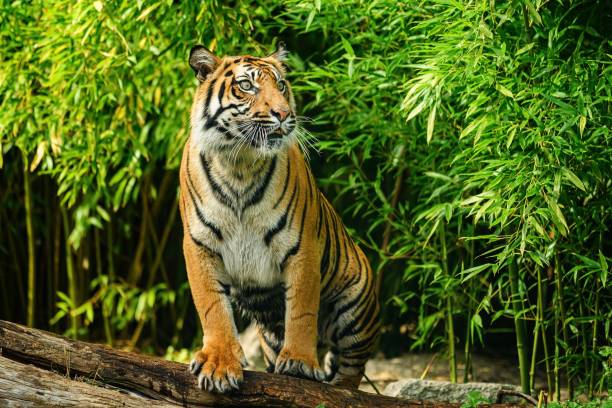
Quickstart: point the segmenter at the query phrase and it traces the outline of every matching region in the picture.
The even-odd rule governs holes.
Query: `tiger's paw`
[[[323,370],[319,366],[319,364],[316,358],[307,358],[303,356],[293,355],[288,349],[282,349],[276,360],[275,368],[274,372],[278,374],[282,374],[319,381],[321,382],[325,380],[326,376]]]
[[[210,392],[225,393],[238,388],[243,379],[243,368],[246,364],[246,360],[239,344],[236,351],[236,347],[219,346],[215,347],[211,346],[206,346],[195,353],[194,357],[189,366],[190,373],[197,376],[198,384],[199,388]]]

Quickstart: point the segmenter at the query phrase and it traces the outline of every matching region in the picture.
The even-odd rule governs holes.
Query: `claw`
[[[242,351],[239,353],[235,351],[229,351],[224,348],[211,347],[205,348],[197,352],[194,358],[189,365],[189,369],[192,374],[197,375],[197,386],[202,390],[209,392],[225,393],[238,388],[242,380],[242,370],[241,363],[243,359]]]
[[[190,364],[189,369],[192,374],[197,375],[198,375],[200,371],[203,364],[199,361],[195,359],[190,362]]]
[[[198,385],[199,389],[203,390],[206,389],[206,379],[203,375],[199,375],[198,378]]]
[[[235,389],[239,389],[239,383],[238,379],[232,376],[230,376],[229,379],[230,386]]]
[[[314,379],[315,377],[318,381],[322,382],[326,379],[326,375],[323,369],[314,369]]]

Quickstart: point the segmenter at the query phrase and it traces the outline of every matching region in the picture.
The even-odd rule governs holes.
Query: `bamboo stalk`
[[[397,173],[391,199],[391,213],[390,213],[383,232],[383,238],[381,248],[383,254],[387,254],[392,231],[392,224],[394,217],[393,211],[395,210],[398,204],[404,182],[406,170],[405,162],[401,160]],[[382,282],[384,269],[380,268],[377,272],[376,281],[376,293],[380,294],[380,290]],[[397,156],[402,158],[405,148],[405,144],[402,144],[399,149]]]
[[[109,278],[109,280],[111,283],[115,281],[114,257],[113,251],[114,247],[113,232],[113,225],[112,221],[108,223],[107,230],[107,240],[106,244],[107,248],[107,267]]]
[[[65,238],[65,246],[66,268],[69,291],[69,296],[75,308],[78,304],[77,295],[77,284],[74,272],[74,268],[71,248],[68,240],[70,229],[68,217],[66,209],[62,206],[59,207],[62,215]],[[70,325],[71,337],[76,339],[78,337],[79,325],[79,321],[78,316],[74,315],[71,310],[70,317]]]
[[[59,282],[61,259],[61,241],[62,225],[61,212],[59,208],[62,205],[58,202],[56,202],[54,222],[55,226],[54,231],[53,246],[54,244],[53,265],[53,273],[51,283],[52,299],[55,299],[59,286]]]
[[[450,379],[451,383],[457,383],[457,366],[455,348],[455,337],[453,319],[453,308],[452,301],[449,295],[446,300],[447,318],[448,339],[449,347],[449,361]]]
[[[465,359],[464,377],[463,382],[466,383],[470,380],[470,374],[472,382],[475,380],[472,368],[472,361],[471,346],[473,342],[472,330],[471,329],[471,321],[474,309],[473,299],[470,295],[468,303],[468,312],[466,328],[466,338],[464,351]],[[474,244],[471,240],[466,247],[468,254],[468,267],[471,268],[474,266]],[[468,292],[473,294],[474,284],[470,280]],[[470,234],[473,235],[473,228]]]
[[[597,335],[598,331],[597,322],[597,317],[599,314],[599,307],[600,295],[599,280],[597,280],[596,285],[596,289],[595,305],[593,326],[592,333],[592,350],[593,356],[597,356]],[[591,369],[589,377],[588,395],[589,399],[592,399],[594,394],[595,370],[596,365],[595,362],[591,362]]]
[[[552,372],[550,366],[550,357],[548,349],[548,344],[546,334],[546,328],[542,323],[541,328],[542,338],[542,342],[544,354],[545,366],[547,377],[547,381],[548,395],[552,395],[553,387],[552,376]]]
[[[542,311],[543,305],[542,280],[541,272],[540,268],[537,268],[537,298],[536,309],[535,324],[533,334],[534,337],[532,350],[530,371],[529,375],[530,379],[530,389],[533,390],[535,389],[535,372],[537,356],[539,333],[543,315]]]
[[[510,283],[512,295],[512,302],[514,313],[515,330],[516,334],[520,379],[522,392],[530,395],[529,372],[527,350],[527,342],[525,322],[519,315],[519,313],[522,309],[522,297],[519,288],[519,278],[515,259],[510,260],[509,269]]]
[[[142,273],[142,258],[144,253],[147,240],[147,224],[149,221],[149,210],[147,194],[141,194],[142,204],[142,218],[139,229],[139,235],[136,248],[131,266],[129,271],[127,280],[129,284],[134,285],[140,280]],[[144,192],[148,191],[150,178],[148,173],[144,178],[142,186],[142,191]]]
[[[45,255],[44,287],[46,290],[46,301],[45,310],[46,308],[45,322],[49,322],[52,318],[55,309],[53,300],[54,296],[53,288],[51,282],[53,278],[53,226],[53,205],[45,205],[45,212],[46,230],[44,239]],[[55,200],[55,195],[50,186],[50,178],[44,178],[44,196],[49,203],[53,203]]]
[[[0,271],[0,288],[2,291],[3,315],[10,317],[10,313],[12,308],[10,306],[9,292],[8,285],[6,281],[8,272],[7,268],[2,268]],[[0,209],[2,211],[0,214],[0,222],[2,222],[2,219],[5,218],[3,209]],[[4,228],[3,231],[8,235],[10,235],[10,232],[8,228]],[[7,241],[3,238],[3,243]]]
[[[464,348],[464,352],[465,366],[464,371],[463,382],[466,383],[469,381],[469,374],[471,367],[471,350],[470,352],[471,344],[471,335],[470,328],[471,312],[471,308],[467,316],[468,318],[468,322],[466,325],[466,338]]]
[[[558,309],[559,308],[555,307],[554,318],[554,331],[555,335],[554,340],[554,366],[553,370],[554,376],[554,393],[556,401],[560,401],[560,378],[559,365],[560,367],[559,359],[560,355],[559,344],[559,316]]]
[[[19,271],[20,265],[23,265],[20,261],[19,252],[16,244],[12,234],[8,233],[8,242],[12,259],[13,264],[15,265],[16,271],[17,295],[19,299],[20,310],[27,310],[27,301],[24,297],[24,287],[23,282],[22,275]],[[9,225],[5,219],[6,224],[3,225]]]
[[[555,268],[557,288],[559,311],[561,319],[561,325],[563,337],[565,345],[565,352],[564,354],[566,358],[565,367],[567,379],[568,399],[572,400],[574,397],[573,380],[570,372],[569,359],[570,352],[569,347],[569,336],[566,323],[564,299],[561,272],[560,270],[561,266],[557,254],[555,257]]]
[[[22,151],[23,163],[24,164],[23,168],[25,200],[26,220],[27,246],[28,250],[28,278],[27,301],[27,325],[30,327],[34,327],[35,321],[35,306],[36,284],[36,278],[35,269],[36,267],[34,235],[32,221],[32,205],[31,184],[27,155],[24,150]]]
[[[159,269],[167,242],[177,214],[178,204],[173,206],[163,231],[161,241],[157,243],[156,254],[149,274],[146,289],[150,290],[154,284],[158,269]],[[134,348],[139,339],[147,319],[144,318],[139,321],[137,326],[129,343],[129,349]],[[156,235],[154,230],[152,230],[151,235],[154,236]],[[149,223],[152,229],[153,227],[152,223]]]
[[[450,379],[451,383],[457,383],[457,366],[455,348],[455,337],[453,317],[452,293],[446,293],[446,322],[448,342],[449,352],[449,365]],[[441,223],[439,228],[440,234],[440,239],[442,246],[442,265],[446,278],[450,279],[447,260],[447,247],[445,230],[445,226]]]
[[[103,274],[103,270],[100,238],[100,234],[98,229],[94,229],[94,244],[95,248],[96,268],[97,277],[101,278]],[[106,341],[109,346],[113,347],[113,338],[112,331],[110,323],[109,314],[103,306],[102,309],[102,314],[104,330]]]

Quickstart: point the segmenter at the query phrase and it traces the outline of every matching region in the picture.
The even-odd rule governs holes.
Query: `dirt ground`
[[[449,381],[449,369],[448,362],[443,354],[427,353],[411,353],[399,357],[386,359],[381,354],[368,362],[366,366],[366,375],[376,386],[382,392],[387,384],[401,379],[416,378],[445,381]],[[503,357],[497,357],[476,354],[472,356],[472,374],[468,377],[469,381],[490,382],[517,385],[521,385],[516,361]],[[465,366],[463,359],[458,359],[457,373],[458,381],[463,382]],[[544,387],[546,379],[543,373],[537,373],[536,380],[536,388]],[[363,391],[374,392],[373,387],[364,379],[360,387]]]

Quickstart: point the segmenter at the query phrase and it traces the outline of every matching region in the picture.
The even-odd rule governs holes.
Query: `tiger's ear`
[[[273,58],[280,62],[285,62],[289,54],[289,52],[286,47],[285,43],[281,41],[280,40],[277,44],[277,48],[275,52],[270,55],[269,57]]]
[[[194,71],[198,80],[201,82],[205,81],[207,76],[216,69],[220,62],[220,59],[211,52],[205,47],[201,45],[196,45],[190,50],[189,63]]]

